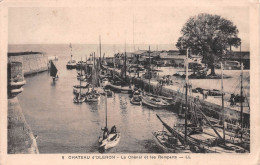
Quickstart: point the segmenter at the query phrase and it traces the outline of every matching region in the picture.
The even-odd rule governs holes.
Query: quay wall
[[[180,92],[182,91],[178,91],[171,89],[170,89],[164,86],[160,86],[158,82],[150,81],[150,93],[159,94],[163,96],[169,97],[173,97],[174,98],[173,102],[174,106],[172,107],[172,111],[178,112],[181,104],[185,104],[185,100],[184,95]],[[222,114],[221,115],[222,110],[222,106],[220,105],[209,102],[205,99],[206,100],[199,99],[199,105],[201,106],[201,110],[208,116],[217,119],[219,119]],[[224,107],[224,112],[226,120],[227,121],[232,124],[239,123],[240,121],[241,112],[232,109],[227,107]],[[127,75],[126,79],[128,82],[132,81],[135,83],[139,84],[145,91],[149,91],[149,81],[148,79],[140,78],[133,78],[135,79],[129,78],[131,77]],[[249,118],[250,118],[250,114],[244,113],[243,116],[244,123],[249,127],[250,123]],[[188,100],[192,100],[196,99],[196,98],[192,96],[188,96]],[[115,73],[116,72],[115,74],[119,76],[120,74],[116,69]]]
[[[37,154],[39,153],[38,148],[36,141],[36,139],[30,127],[27,123],[18,100],[17,95],[21,93],[23,90],[22,86],[27,82],[24,79],[23,71],[22,62],[16,62],[18,61],[14,62],[9,62],[7,66],[8,66],[8,104],[7,119],[8,123],[7,128],[8,143],[8,147],[7,150],[8,154]]]
[[[39,154],[38,147],[36,141],[36,140],[30,127],[27,123],[24,116],[18,100],[17,97],[13,97],[15,98],[8,99],[8,154]]]
[[[8,62],[20,62],[22,63],[24,76],[32,74],[41,72],[49,70],[48,69],[48,59],[46,55],[42,54],[27,54],[29,55],[25,55],[9,56],[8,58]]]

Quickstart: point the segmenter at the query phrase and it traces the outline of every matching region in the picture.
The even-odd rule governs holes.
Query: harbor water
[[[66,70],[66,64],[67,58],[60,58],[56,63],[58,70],[59,79],[54,84],[48,72],[40,73],[26,78],[26,85],[24,85],[24,91],[18,97],[26,119],[32,130],[38,137],[37,142],[40,153],[98,153],[98,138],[102,128],[105,124],[105,103],[103,95],[98,103],[87,103],[77,104],[73,103],[74,96],[72,86],[79,84],[76,70]],[[128,94],[122,94],[118,93],[111,98],[107,98],[108,118],[108,124],[109,128],[116,124],[117,130],[121,132],[121,139],[119,145],[109,151],[109,153],[141,153],[160,152],[156,145],[152,139],[152,132],[163,129],[162,125],[155,115],[158,114],[170,124],[172,125],[177,122],[177,118],[175,114],[168,110],[154,110],[141,106],[132,105]]]

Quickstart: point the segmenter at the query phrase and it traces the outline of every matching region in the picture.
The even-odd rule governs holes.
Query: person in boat
[[[114,126],[116,125],[112,126],[111,131],[111,133],[116,133],[116,126]]]
[[[79,98],[79,93],[76,93],[75,99],[78,100]]]
[[[205,92],[205,99],[207,99],[208,93],[209,92]]]
[[[230,100],[230,104],[231,106],[235,105],[235,95],[233,94],[231,94]]]
[[[103,134],[103,139],[106,139],[108,137],[109,131],[108,133],[108,128],[106,127],[105,126],[103,130],[102,128]]]

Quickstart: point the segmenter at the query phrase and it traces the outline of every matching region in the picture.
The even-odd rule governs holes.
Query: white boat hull
[[[108,135],[108,138],[104,139],[101,138],[99,141],[100,142],[100,146],[98,147],[105,149],[105,150],[111,148],[115,147],[119,142],[121,137],[121,136],[120,132],[115,132],[117,133],[112,133]],[[117,136],[114,138],[112,137]]]
[[[85,101],[85,97],[82,97],[78,99],[73,98],[75,99],[73,99],[74,103],[83,103]]]

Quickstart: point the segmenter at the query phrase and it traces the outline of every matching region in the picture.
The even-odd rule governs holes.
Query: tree
[[[237,37],[238,31],[237,27],[230,21],[223,18],[221,16],[202,13],[196,16],[189,18],[181,30],[182,36],[177,40],[176,47],[182,52],[188,48],[190,48],[193,53],[201,55],[203,57],[203,61],[212,69],[210,75],[215,75],[215,71],[214,64],[216,60],[220,60],[226,54],[227,50],[233,46],[238,47],[240,43],[240,38]]]

